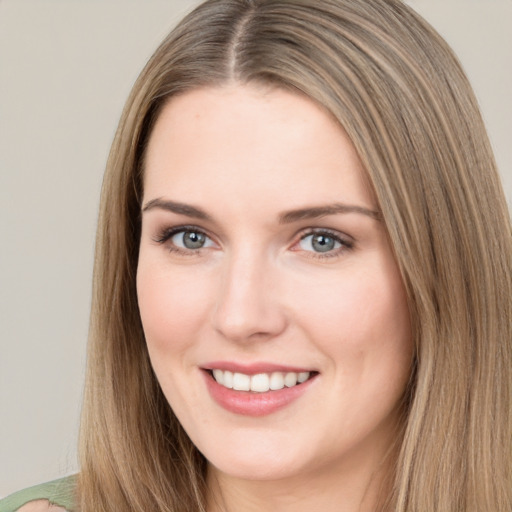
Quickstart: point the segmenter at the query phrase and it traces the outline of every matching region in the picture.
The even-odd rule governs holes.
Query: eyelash
[[[336,242],[340,244],[340,247],[323,253],[312,251],[305,251],[310,258],[320,259],[335,258],[339,257],[346,252],[354,249],[354,241],[346,236],[342,236],[339,232],[324,228],[306,228],[300,236],[299,241],[294,244],[294,247],[310,236],[319,235],[326,235],[331,238]]]
[[[203,230],[195,226],[191,225],[184,225],[171,228],[166,228],[162,230],[159,234],[154,240],[155,242],[163,245],[169,241],[173,236],[179,233],[192,232],[201,234],[210,239],[212,238]],[[170,252],[185,256],[193,256],[198,255],[202,248],[196,249],[184,249],[173,244],[169,244],[167,248]]]
[[[342,253],[353,250],[354,246],[354,240],[341,236],[339,232],[324,228],[307,228],[302,231],[298,241],[292,246],[296,246],[308,237],[316,235],[326,235],[331,238],[336,242],[340,244],[340,247],[323,253],[303,250],[311,258],[318,259],[335,258],[341,256]],[[212,238],[202,229],[192,225],[185,225],[163,229],[158,236],[153,239],[155,243],[165,244],[174,236],[179,233],[192,232],[201,234],[211,240]],[[199,254],[203,248],[193,249],[184,249],[173,244],[169,244],[168,250],[170,252],[185,256],[194,256]],[[293,250],[298,251],[301,249],[294,249]]]

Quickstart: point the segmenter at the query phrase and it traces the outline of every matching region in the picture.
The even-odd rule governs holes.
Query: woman
[[[120,510],[257,510],[508,511],[512,508],[510,464],[511,403],[511,249],[509,217],[476,101],[457,61],[440,37],[408,8],[395,0],[298,0],[278,1],[216,0],[203,3],[169,35],[143,71],[130,96],[114,142],[105,177],[98,234],[88,373],[81,433],[81,470],[76,483],[75,510]]]

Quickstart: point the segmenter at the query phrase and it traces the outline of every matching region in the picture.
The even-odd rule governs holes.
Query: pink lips
[[[255,417],[267,415],[277,411],[289,405],[305,393],[316,378],[315,374],[307,381],[292,387],[260,393],[248,391],[239,391],[227,388],[217,383],[208,370],[216,369],[253,375],[260,373],[291,372],[299,373],[312,370],[302,368],[263,363],[245,365],[229,362],[219,362],[211,362],[203,366],[203,373],[208,391],[215,402],[226,410],[236,414]]]

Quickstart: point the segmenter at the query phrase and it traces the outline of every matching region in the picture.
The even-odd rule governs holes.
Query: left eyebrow
[[[292,223],[300,220],[313,219],[329,215],[355,213],[365,215],[375,220],[380,221],[382,217],[380,212],[369,209],[361,206],[338,203],[306,208],[302,208],[281,213],[279,216],[279,223],[283,224]]]

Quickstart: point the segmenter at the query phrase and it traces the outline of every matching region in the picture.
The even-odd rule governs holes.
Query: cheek
[[[386,266],[373,271],[369,265],[365,270],[345,273],[339,280],[331,278],[328,283],[319,283],[307,293],[295,293],[294,298],[296,304],[297,320],[315,341],[318,348],[330,359],[332,364],[337,370],[338,377],[347,385],[364,389],[392,386],[399,388],[405,385],[409,376],[412,354],[412,340],[408,308],[405,293],[396,268]]]
[[[354,350],[359,350],[360,373],[359,377],[362,392],[373,398],[374,403],[381,402],[382,406],[392,406],[400,397],[404,391],[410,376],[413,349],[409,313],[404,289],[396,271],[390,269],[375,280],[367,279],[360,288],[358,300],[352,311],[354,340],[351,345]]]
[[[193,333],[199,329],[204,322],[206,291],[207,287],[198,285],[201,281],[195,280],[191,281],[189,276],[185,277],[176,272],[156,271],[150,266],[143,263],[139,265],[137,276],[137,288],[138,302],[143,326],[149,350],[154,351],[165,352],[171,349],[174,353],[186,348],[193,338]]]
[[[316,329],[320,338],[333,338],[340,341],[336,345],[360,346],[362,342],[379,344],[384,339],[410,338],[409,315],[404,291],[398,276],[381,272],[363,272],[357,271],[328,276],[324,282],[317,280],[314,286],[309,283],[304,283],[303,291],[299,287],[290,297],[290,301],[294,301],[297,320],[307,322],[311,330]]]

